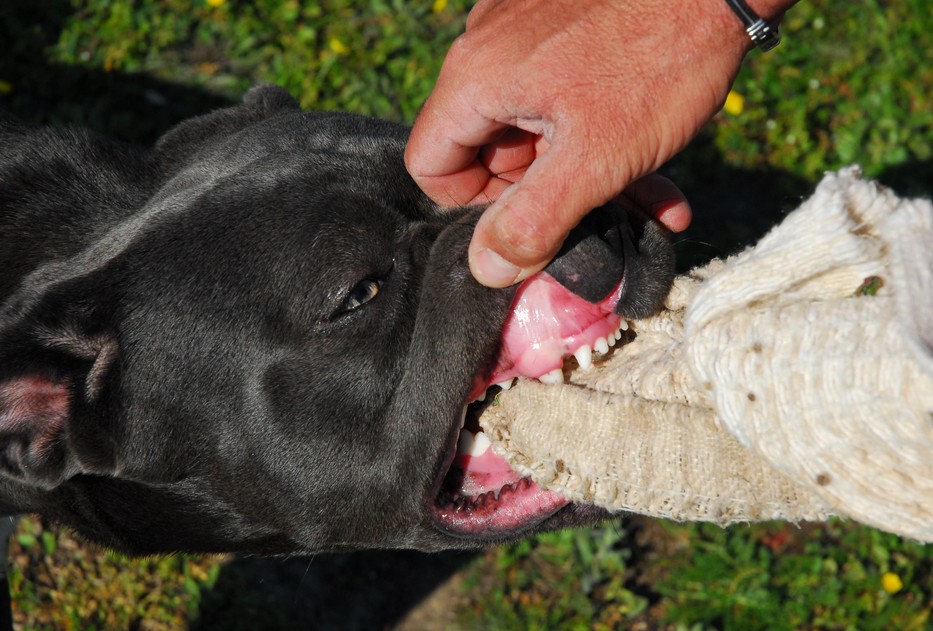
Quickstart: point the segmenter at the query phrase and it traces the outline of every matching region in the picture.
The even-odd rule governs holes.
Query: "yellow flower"
[[[900,591],[903,587],[903,583],[901,579],[897,574],[890,572],[886,572],[882,577],[881,581],[883,589],[890,594],[894,594]]]
[[[214,8],[218,8],[224,4],[226,0],[206,0],[208,5]]]
[[[335,53],[342,56],[347,54],[350,52],[349,49],[342,41],[335,37],[331,37],[329,41],[329,48]]]
[[[4,80],[0,80],[0,94],[10,94],[13,90],[13,85],[9,82]]]
[[[432,7],[433,13],[438,14],[445,10],[447,6],[448,2],[447,0],[434,0]]]
[[[723,108],[724,111],[734,116],[740,115],[744,111],[745,97],[731,89],[726,98]]]

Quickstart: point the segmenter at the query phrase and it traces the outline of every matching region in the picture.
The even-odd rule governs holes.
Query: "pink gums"
[[[505,531],[526,529],[542,521],[571,502],[559,493],[542,489],[530,479],[523,478],[510,467],[507,462],[490,449],[480,456],[458,455],[452,467],[462,470],[464,477],[457,494],[462,498],[459,503],[453,503],[440,507],[438,511],[439,520],[448,530],[475,535],[492,534]]]
[[[621,281],[609,295],[598,303],[591,303],[574,294],[549,275],[542,272],[525,281],[518,289],[509,315],[503,329],[500,353],[497,364],[489,378],[474,385],[473,399],[481,395],[489,385],[502,382],[518,376],[536,378],[562,366],[563,359],[584,345],[592,345],[598,339],[614,334],[619,327],[622,318],[614,313],[621,291]]]
[[[589,303],[568,290],[547,274],[540,272],[519,287],[503,331],[500,354],[496,366],[487,379],[478,378],[470,399],[479,398],[491,384],[503,382],[517,376],[538,377],[560,367],[564,358],[584,345],[593,345],[597,339],[614,335],[622,319],[613,312],[621,292],[621,281],[609,296],[597,303]],[[439,507],[438,516],[441,524],[452,531],[476,534],[527,527],[539,523],[570,502],[558,493],[542,489],[529,479],[524,479],[490,448],[480,456],[457,454],[452,468],[463,473],[456,494],[462,498],[459,503]]]

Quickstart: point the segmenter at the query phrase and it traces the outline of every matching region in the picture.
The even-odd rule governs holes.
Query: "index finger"
[[[499,182],[479,158],[480,147],[493,143],[507,130],[508,126],[480,114],[463,95],[450,95],[440,81],[420,113],[411,132],[405,152],[405,164],[412,177],[427,195],[442,205],[463,205],[495,198],[508,183]]]

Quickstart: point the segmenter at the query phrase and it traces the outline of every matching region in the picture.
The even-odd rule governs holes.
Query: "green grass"
[[[463,28],[468,1],[328,0],[318,3],[277,0],[182,1],[36,0],[0,6],[0,105],[37,122],[86,124],[123,139],[148,142],[180,118],[233,101],[252,84],[271,81],[286,87],[308,108],[344,109],[410,122],[433,84],[447,46]],[[933,600],[932,549],[854,524],[835,522],[799,527],[773,523],[725,529],[636,518],[599,528],[555,533],[481,554],[459,573],[463,596],[454,600],[456,624],[465,629],[617,629],[621,628],[728,629],[927,629]],[[748,243],[806,195],[822,172],[855,162],[902,193],[929,195],[933,174],[933,20],[926,0],[854,3],[843,0],[822,0],[801,3],[786,16],[783,45],[769,54],[752,53],[733,88],[745,103],[722,114],[666,170],[684,189],[695,206],[696,225],[678,247],[684,266]],[[26,520],[15,537],[11,575],[17,620],[28,629],[95,629],[256,628],[259,620],[314,626],[285,615],[290,602],[296,607],[303,577],[273,607],[256,597],[271,585],[238,578],[227,593],[217,579],[229,562],[227,558],[178,556],[133,561],[80,544],[67,533],[36,520]],[[200,616],[206,601],[235,608],[221,627]]]
[[[789,12],[784,24],[784,43],[770,55],[752,54],[735,87],[745,98],[746,108],[739,116],[722,116],[717,125],[716,141],[728,162],[753,167],[781,168],[814,180],[824,171],[859,161],[867,176],[878,177],[892,166],[933,159],[933,57],[928,30],[932,22],[928,5],[921,0],[899,2],[803,2]]]
[[[464,28],[466,2],[458,0],[441,5],[426,1],[385,0],[362,3],[343,0],[303,3],[277,0],[223,1],[214,7],[204,1],[172,0],[134,4],[101,0],[74,2],[76,10],[49,54],[54,61],[124,72],[144,72],[163,79],[179,79],[236,97],[255,83],[274,82],[292,92],[306,108],[349,110],[399,120],[412,120],[431,88],[450,41]]]
[[[9,580],[15,617],[21,628],[33,630],[72,629],[76,631],[88,631],[131,628],[145,620],[151,630],[185,628],[198,611],[203,591],[211,588],[217,580],[223,558],[215,556],[178,555],[143,559],[133,559],[83,544],[67,531],[28,517],[22,519],[11,543]]]
[[[679,525],[638,517],[617,527],[550,534],[516,546],[491,551],[467,572],[471,596],[460,617],[465,629],[572,629],[655,628],[670,625],[677,629],[926,629],[931,612],[933,549],[876,530],[834,520],[826,524],[771,523],[722,529],[711,525]],[[883,577],[903,585],[897,591]]]
[[[629,562],[632,550],[624,540],[622,531],[615,528],[600,528],[562,531],[491,551],[466,572],[465,588],[473,595],[461,614],[460,623],[468,629],[612,629],[641,617],[648,607],[648,599],[628,587],[634,577]]]
[[[712,624],[733,629],[766,628],[776,629],[872,627],[890,629],[924,628],[930,613],[930,590],[933,585],[929,572],[933,552],[927,547],[909,543],[894,535],[832,521],[828,525],[810,526],[800,530],[788,525],[767,525],[751,529],[724,531],[708,525],[692,529],[689,548],[681,555],[661,561],[668,573],[654,588],[668,600],[665,616],[678,622]],[[897,576],[905,586],[893,594],[884,588],[883,576],[887,573]]]

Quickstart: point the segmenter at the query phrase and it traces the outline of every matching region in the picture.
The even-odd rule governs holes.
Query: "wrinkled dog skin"
[[[464,407],[478,377],[489,373],[515,290],[491,290],[474,283],[466,265],[466,248],[481,208],[440,211],[417,189],[401,163],[407,129],[398,125],[346,114],[302,112],[281,89],[268,86],[249,91],[241,105],[187,121],[169,132],[149,152],[128,148],[81,131],[39,130],[0,118],[0,513],[37,512],[69,525],[90,539],[128,552],[215,551],[286,553],[365,548],[466,548],[601,517],[595,508],[568,505],[498,528],[494,522],[458,532],[437,520],[439,488],[453,456]],[[660,230],[617,209],[603,212],[568,240],[564,255],[553,264],[554,276],[575,292],[598,300],[624,275],[625,291],[618,310],[631,318],[658,309],[671,283],[671,252]]]

